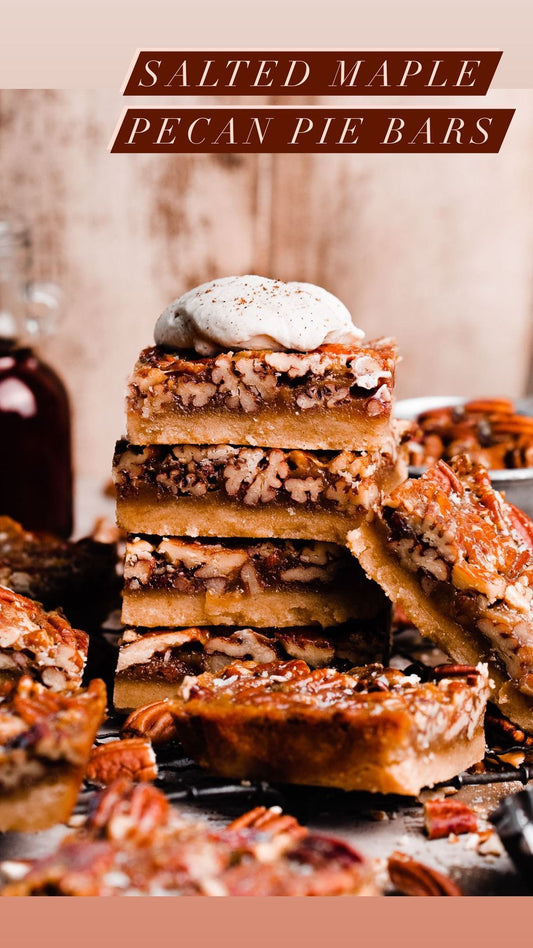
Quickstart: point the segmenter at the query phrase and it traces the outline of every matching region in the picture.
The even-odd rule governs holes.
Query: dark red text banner
[[[124,90],[124,95],[277,95],[412,95],[483,95],[487,92],[502,54],[502,50],[386,51],[283,50],[257,51],[142,50],[138,53]]]
[[[113,153],[259,153],[497,153],[500,149],[515,109],[365,109],[359,110],[300,107],[248,108],[218,108],[170,109],[131,108],[126,110],[110,148]]]

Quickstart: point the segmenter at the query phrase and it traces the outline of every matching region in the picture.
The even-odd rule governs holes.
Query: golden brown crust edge
[[[203,715],[188,714],[178,714],[176,721],[178,736],[188,754],[201,765],[217,775],[235,779],[262,779],[306,785],[335,787],[346,790],[414,796],[423,788],[450,779],[483,758],[485,745],[482,723],[472,738],[460,737],[451,747],[437,748],[424,753],[416,750],[392,725],[375,748],[369,747],[364,727],[347,730],[335,722],[300,720],[296,717],[283,722],[232,717],[227,720]]]
[[[264,409],[254,417],[225,409],[199,411],[190,413],[168,410],[144,418],[130,407],[127,412],[127,438],[133,444],[143,445],[156,444],[242,444],[250,446],[275,447],[290,450],[339,450],[339,444],[348,450],[378,450],[391,439],[390,416],[371,418],[358,409],[339,408],[308,410],[304,417],[289,411],[281,413],[276,409]]]
[[[352,591],[325,588],[319,591],[285,590],[268,590],[256,595],[229,592],[221,595],[210,592],[194,594],[178,593],[173,590],[155,590],[131,591],[125,588],[123,596],[122,623],[146,628],[224,625],[262,628],[267,627],[287,627],[316,625],[325,629],[358,618],[357,602]]]
[[[369,578],[377,582],[394,604],[401,607],[409,619],[422,635],[430,640],[457,662],[474,665],[481,661],[488,663],[490,678],[494,685],[490,700],[499,706],[503,714],[527,731],[533,732],[533,700],[520,693],[507,676],[491,659],[489,647],[485,645],[481,639],[467,638],[464,629],[457,623],[442,613],[421,588],[416,576],[401,566],[387,547],[385,529],[376,518],[370,523],[364,523],[347,535],[347,546],[360,563]]]

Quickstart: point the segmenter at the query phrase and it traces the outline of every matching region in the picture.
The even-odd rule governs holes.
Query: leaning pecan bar
[[[52,692],[26,675],[15,683],[3,686],[0,698],[0,832],[11,830],[33,832],[67,820],[74,806],[97,730],[105,714],[106,694],[104,683],[98,680],[92,681],[87,690]]]
[[[80,685],[86,660],[89,640],[86,633],[72,628],[62,615],[56,612],[47,613],[35,602],[0,585],[0,682],[6,679],[11,680],[23,674],[29,674],[54,690]]]
[[[127,433],[129,441],[138,444],[217,444],[224,443],[318,450],[338,450],[341,446],[351,450],[363,450],[378,447],[389,438],[394,376],[397,357],[395,343],[388,338],[359,346],[325,345],[312,352],[239,351],[203,358],[187,352],[168,352],[159,346],[146,349],[140,355],[128,387],[127,404]]]
[[[204,671],[217,672],[236,659],[269,662],[294,658],[303,659],[312,667],[332,666],[345,669],[365,662],[387,660],[390,642],[390,610],[387,603],[377,594],[374,615],[326,630],[308,627],[269,629],[235,628],[227,625],[219,628],[160,629],[148,630],[126,629],[120,646],[114,686],[114,704],[116,709],[127,710],[176,695],[186,675],[201,675]]]
[[[417,794],[421,788],[450,778],[481,759],[484,754],[483,718],[489,689],[486,668],[442,666],[435,672],[436,681],[423,682],[415,675],[405,675],[398,670],[374,664],[342,673],[330,668],[311,671],[304,661],[261,663],[235,661],[218,674],[205,673],[184,683],[181,697],[169,701],[178,736],[188,754],[201,765],[222,776],[339,787],[343,789],[410,795]]]
[[[528,730],[533,730],[533,530],[532,522],[493,489],[487,471],[461,455],[449,466],[443,461],[436,462],[421,478],[407,481],[395,490],[383,505],[380,517],[349,534],[348,543],[370,577],[374,578],[421,632],[457,661],[471,663],[487,660],[496,687],[492,697],[506,716]]]
[[[125,781],[117,781],[97,797],[85,827],[69,835],[52,855],[35,862],[22,880],[5,887],[0,894],[4,896],[267,896],[307,896],[374,895],[378,893],[371,864],[348,844],[332,837],[311,833],[279,808],[256,807],[220,830],[205,822],[195,822],[170,806],[163,793],[148,785],[133,786]]]
[[[219,536],[297,538],[344,542],[349,526],[364,516],[379,502],[381,490],[390,491],[405,477],[405,467],[392,436],[388,444],[373,452],[318,452],[224,445],[164,445],[138,446],[122,441],[117,443],[114,460],[114,477],[117,493],[117,522],[123,530],[163,536]]]
[[[125,553],[122,621],[126,624],[147,627],[209,625],[248,625],[261,627],[311,625],[326,627],[375,614],[375,602],[383,602],[381,591],[369,584],[363,572],[343,547],[323,542],[250,540],[200,541],[178,538],[137,538],[129,539]]]

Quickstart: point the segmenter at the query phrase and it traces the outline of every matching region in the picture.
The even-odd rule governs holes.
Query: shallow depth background
[[[76,470],[91,478],[108,478],[113,443],[123,430],[124,382],[139,350],[151,342],[155,317],[171,299],[196,284],[219,275],[250,272],[319,283],[341,297],[367,335],[396,334],[403,354],[397,389],[399,397],[420,394],[522,394],[529,386],[533,272],[533,92],[497,90],[489,95],[490,105],[518,107],[500,156],[347,156],[110,156],[106,148],[124,102],[116,92],[0,91],[0,201],[26,216],[34,234],[34,277],[59,281],[66,293],[67,306],[59,335],[41,348],[66,380],[74,407]],[[379,107],[421,105],[420,100],[380,101]],[[354,100],[349,106],[369,106],[369,100]]]

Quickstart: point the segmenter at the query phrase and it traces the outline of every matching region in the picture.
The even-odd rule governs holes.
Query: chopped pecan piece
[[[442,800],[429,800],[424,803],[424,814],[425,828],[429,839],[435,839],[447,837],[452,833],[458,835],[476,832],[478,825],[478,820],[476,815],[469,806],[460,801],[453,799],[444,799]]]
[[[157,776],[157,767],[154,753],[150,741],[144,738],[134,738],[112,741],[95,747],[92,752],[87,769],[86,776],[90,782],[101,785],[108,785],[120,777],[128,777],[136,781],[147,781],[154,780]]]
[[[525,734],[523,730],[501,715],[491,713],[486,715],[485,722],[485,727],[489,746],[496,748],[503,749],[515,746],[523,746],[524,749],[533,747],[533,736]]]
[[[424,864],[419,862],[400,852],[394,851],[388,861],[388,871],[392,882],[396,889],[406,896],[462,896],[462,891],[448,876],[444,875]]]
[[[392,386],[397,355],[394,342],[388,338],[358,346],[324,345],[312,352],[272,352],[268,350],[243,350],[236,353],[224,352],[212,357],[192,358],[180,353],[170,353],[159,347],[152,347],[141,352],[129,384],[128,401],[130,410],[140,411],[143,404],[160,408],[174,399],[181,408],[192,409],[204,408],[209,402],[216,406],[224,406],[227,410],[251,413],[269,405],[283,403],[283,395],[292,404],[305,409],[324,403],[328,405],[360,398],[386,402]]]
[[[481,673],[480,669],[474,666],[454,664],[449,663],[436,666],[432,669],[432,676],[438,680],[449,678],[464,678],[468,684],[475,685],[479,676]]]

